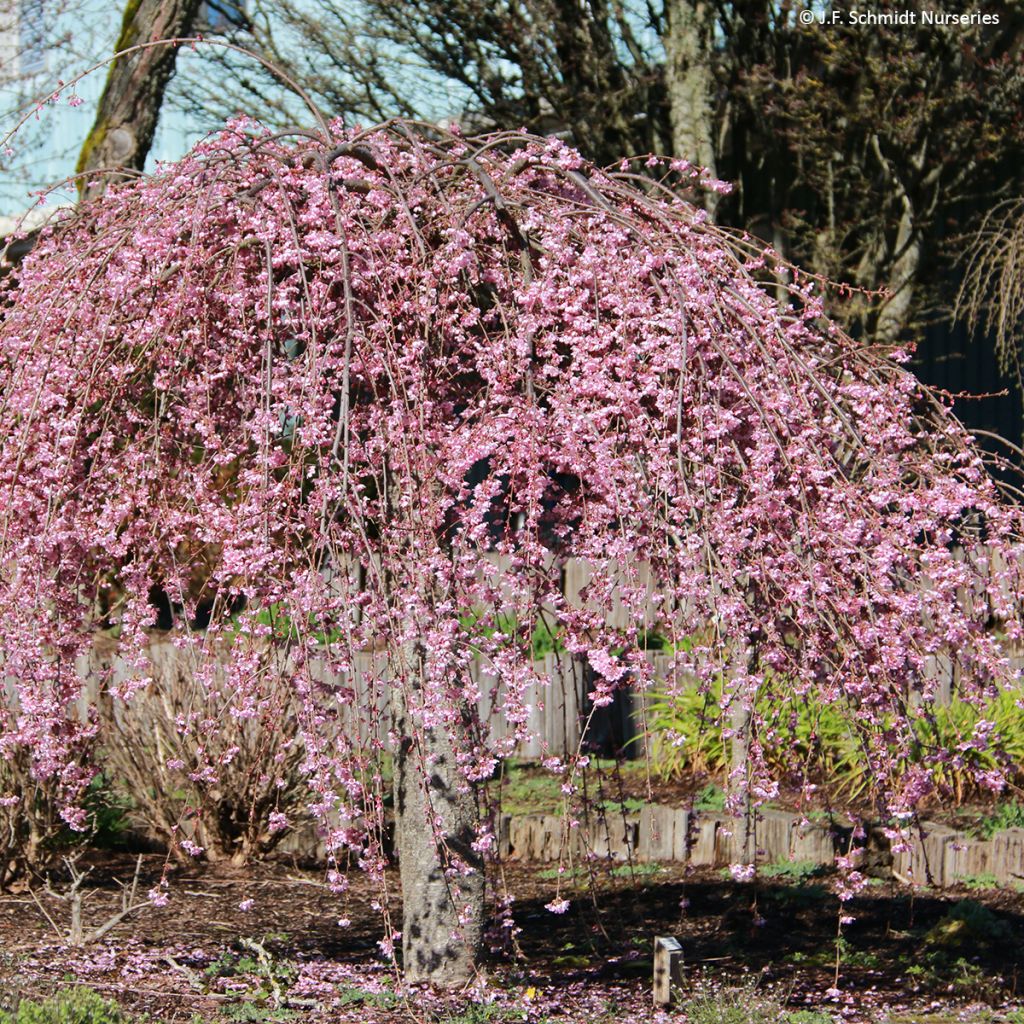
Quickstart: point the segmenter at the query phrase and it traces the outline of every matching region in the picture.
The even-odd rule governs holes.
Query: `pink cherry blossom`
[[[776,789],[764,750],[791,751],[790,710],[810,700],[836,706],[865,754],[879,805],[903,821],[932,790],[945,755],[915,741],[914,717],[936,697],[926,663],[941,652],[957,656],[962,699],[979,703],[1016,680],[1003,639],[1020,640],[1021,520],[945,400],[922,387],[904,366],[829,325],[811,288],[784,287],[776,254],[723,233],[683,199],[626,171],[598,171],[560,142],[512,132],[473,140],[405,124],[287,137],[239,119],[180,162],[119,188],[47,228],[17,274],[3,281],[0,369],[0,658],[12,691],[0,728],[0,752],[29,751],[36,775],[60,781],[66,821],[81,828],[80,799],[94,772],[96,692],[132,713],[132,698],[146,685],[154,592],[175,611],[174,647],[195,672],[196,710],[175,723],[189,760],[172,761],[194,784],[214,787],[238,751],[213,754],[203,741],[225,713],[254,730],[287,730],[301,746],[311,819],[333,857],[346,850],[378,877],[385,866],[382,754],[402,740],[445,735],[469,793],[530,735],[537,690],[550,684],[530,645],[542,615],[570,655],[590,664],[595,707],[653,681],[641,633],[659,632],[671,645],[668,690],[725,685],[723,707],[750,709],[753,741],[734,795],[766,800]],[[99,630],[108,630],[133,679],[84,682],[79,667]],[[591,575],[579,602],[560,592],[566,558],[586,561]],[[281,680],[301,706],[289,721],[263,682]],[[387,706],[401,692],[410,735],[395,736]],[[790,774],[811,793],[807,764],[794,752]],[[999,740],[978,729],[972,750]],[[264,807],[269,829],[288,820]],[[472,870],[451,853],[445,870]],[[476,849],[493,847],[481,822]]]

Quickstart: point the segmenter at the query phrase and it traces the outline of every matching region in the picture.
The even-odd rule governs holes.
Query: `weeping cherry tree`
[[[10,694],[1,743],[5,757],[29,750],[37,775],[59,781],[69,823],[82,826],[81,795],[92,771],[77,753],[93,731],[78,663],[104,629],[137,674],[100,682],[130,716],[134,692],[145,685],[155,592],[181,611],[172,638],[202,683],[215,660],[229,675],[233,717],[301,736],[312,807],[336,866],[344,853],[384,879],[385,752],[391,754],[403,907],[402,960],[407,979],[459,984],[473,972],[484,923],[484,869],[497,844],[480,785],[529,733],[533,695],[546,682],[530,654],[532,632],[544,622],[593,673],[592,707],[653,682],[642,635],[656,629],[671,649],[669,688],[722,686],[721,714],[746,730],[732,799],[758,804],[778,792],[764,753],[790,748],[798,704],[815,700],[840,708],[864,752],[880,810],[907,821],[945,762],[995,741],[984,721],[956,752],[922,745],[913,728],[935,705],[928,659],[955,650],[965,699],[980,703],[1014,681],[1007,646],[1019,638],[1020,512],[1001,497],[978,452],[947,406],[887,353],[858,345],[825,320],[815,286],[792,286],[781,303],[771,255],[708,224],[705,213],[656,180],[657,161],[599,171],[558,141],[509,132],[474,139],[416,123],[279,135],[239,120],[177,164],[109,191],[49,227],[6,289],[0,352],[0,654]],[[191,752],[190,778],[217,778],[202,738],[218,721],[201,703],[176,723]],[[558,586],[568,556],[593,569],[583,602],[568,602]],[[270,672],[299,695],[299,721],[282,721],[265,685]],[[584,755],[576,750],[555,763],[570,792]],[[786,781],[814,786],[813,765],[794,763]],[[475,658],[498,683],[483,694],[470,667]],[[631,622],[624,631],[607,625],[613,601]],[[369,655],[373,667],[357,688],[352,666]],[[660,169],[685,181],[692,170],[677,162]]]

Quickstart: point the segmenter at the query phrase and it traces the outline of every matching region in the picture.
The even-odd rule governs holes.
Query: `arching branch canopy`
[[[842,705],[874,762],[880,794],[899,813],[925,794],[936,751],[909,768],[911,691],[929,699],[925,659],[954,648],[973,696],[1012,678],[1001,637],[1019,637],[1020,513],[1002,502],[970,440],[946,408],[899,365],[825,323],[811,286],[782,309],[758,279],[773,258],[707,224],[705,214],[641,175],[597,171],[561,143],[511,132],[470,139],[414,123],[282,137],[240,120],[175,166],[110,192],[52,229],[26,261],[0,329],[0,602],[12,610],[0,626],[5,671],[17,678],[23,711],[7,741],[33,743],[41,768],[60,770],[69,703],[79,694],[71,661],[97,627],[117,624],[124,653],[143,658],[155,586],[191,621],[202,603],[210,620],[203,634],[182,630],[181,645],[277,644],[305,702],[313,785],[357,820],[365,791],[347,760],[358,740],[322,733],[353,691],[315,683],[314,659],[342,677],[358,651],[382,651],[380,687],[402,690],[408,730],[445,729],[464,780],[482,778],[528,729],[527,687],[537,679],[527,639],[541,615],[597,672],[596,704],[618,687],[650,678],[640,631],[658,630],[674,646],[679,685],[694,672],[707,684],[741,645],[757,653],[730,673],[727,691],[744,704],[773,692],[778,715],[755,723],[751,765],[765,745],[787,743],[785,707],[811,696]],[[498,676],[507,734],[491,738],[472,712],[480,695],[466,666],[478,657]],[[559,564],[572,554],[594,567],[584,609],[558,595]],[[259,715],[254,660],[238,657],[238,713]],[[618,600],[633,617],[626,634],[608,629],[602,610]],[[642,565],[657,582],[652,611]],[[333,838],[364,844],[357,828]]]

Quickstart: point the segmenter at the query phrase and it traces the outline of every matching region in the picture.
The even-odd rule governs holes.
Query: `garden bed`
[[[343,897],[330,893],[321,875],[279,865],[261,865],[243,874],[211,869],[176,872],[168,904],[120,926],[101,944],[75,950],[61,943],[29,893],[0,897],[0,992],[9,1003],[16,993],[37,998],[70,984],[85,984],[155,1024],[251,1020],[304,1022],[483,1021],[586,1022],[685,1020],[680,1010],[655,1011],[650,1001],[653,936],[676,935],[687,961],[683,1005],[697,995],[758,984],[757,997],[781,999],[803,1024],[837,1020],[881,1022],[1020,1021],[1018,981],[1024,944],[1024,896],[1009,888],[919,892],[894,882],[873,884],[852,903],[853,922],[842,928],[839,993],[834,990],[839,904],[826,879],[798,866],[748,884],[736,884],[716,870],[652,863],[633,866],[592,861],[574,876],[549,865],[506,864],[503,873],[515,906],[518,951],[497,941],[475,992],[449,997],[403,988],[377,945],[383,935],[377,888],[355,872]],[[130,879],[134,861],[108,855],[98,860],[84,914],[97,920],[120,901],[119,881]],[[40,902],[59,925],[67,911],[55,898],[39,893]],[[145,860],[143,884],[153,884],[163,867],[162,859]],[[572,900],[562,916],[544,909],[558,891]],[[388,874],[394,914],[397,878]]]

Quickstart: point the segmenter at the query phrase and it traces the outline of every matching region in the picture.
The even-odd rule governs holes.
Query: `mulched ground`
[[[682,1011],[655,1012],[650,1004],[651,939],[660,933],[678,936],[686,954],[688,992],[754,983],[787,996],[791,1008],[812,1008],[848,1021],[1011,1021],[1024,1002],[1024,894],[1008,890],[951,890],[915,893],[894,883],[874,884],[852,906],[854,921],[843,929],[839,994],[833,993],[838,905],[827,877],[780,877],[739,885],[712,871],[686,872],[678,866],[638,866],[635,874],[601,865],[578,876],[569,910],[560,916],[545,909],[556,893],[556,881],[549,866],[505,865],[507,889],[515,897],[516,948],[490,954],[474,991],[451,996],[404,988],[377,945],[383,937],[379,889],[355,871],[344,896],[331,894],[321,873],[308,873],[284,864],[260,864],[242,873],[198,868],[173,872],[167,907],[146,911],[87,948],[70,948],[54,931],[68,923],[68,906],[40,890],[0,896],[0,1007],[21,996],[37,998],[68,984],[86,984],[138,1014],[149,1013],[151,1023],[295,1020],[301,1022],[492,1021],[562,1022],[683,1021]],[[96,854],[83,911],[85,926],[95,926],[120,905],[120,884],[132,879],[133,857]],[[142,886],[155,884],[165,863],[151,856],[144,861]],[[388,874],[389,908],[398,922],[397,876]]]

